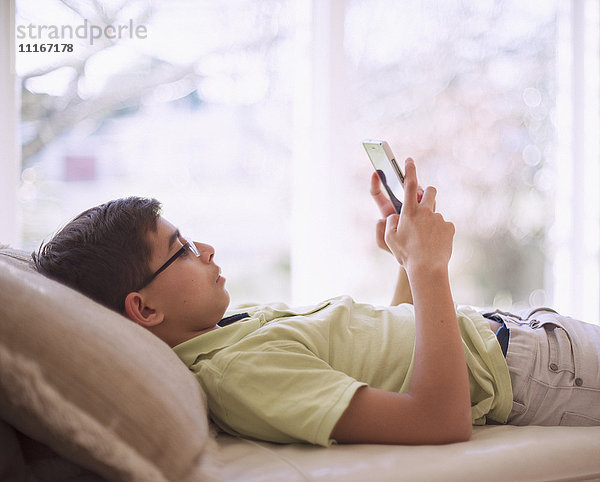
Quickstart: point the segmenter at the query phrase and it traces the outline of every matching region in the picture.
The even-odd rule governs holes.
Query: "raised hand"
[[[373,172],[371,179],[370,193],[378,207],[381,214],[382,218],[377,221],[376,226],[376,240],[378,247],[391,253],[391,251],[387,245],[385,239],[386,218],[396,212],[392,203],[386,194],[382,189],[382,184],[376,172]],[[422,188],[418,185],[417,192],[417,199],[419,203],[423,196],[424,192]]]
[[[419,202],[419,190],[415,164],[413,160],[409,158],[405,163],[404,204],[401,215],[391,213],[386,217],[384,240],[385,244],[403,267],[408,271],[415,269],[446,269],[452,253],[452,244],[455,230],[453,224],[445,221],[442,215],[435,212],[435,205],[436,189],[430,186],[426,189]],[[385,207],[385,202],[378,202],[378,205]]]

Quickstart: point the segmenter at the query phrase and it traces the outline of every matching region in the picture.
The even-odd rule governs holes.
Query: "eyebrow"
[[[179,239],[181,235],[179,229],[177,229],[170,235],[169,240],[168,251],[170,252],[172,249],[174,243]]]

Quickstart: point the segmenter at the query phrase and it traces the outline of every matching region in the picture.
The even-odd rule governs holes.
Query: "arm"
[[[385,240],[391,251],[406,271],[414,299],[416,333],[414,357],[414,368],[408,393],[400,394],[367,387],[360,387],[332,432],[332,438],[342,443],[440,444],[467,440],[472,432],[469,385],[466,364],[449,283],[448,270],[454,227],[435,212],[435,189],[428,187],[420,203],[417,199],[417,184],[416,171],[411,159],[406,162],[405,200],[402,215],[391,214],[387,219]]]
[[[404,268],[401,265],[399,269],[398,277],[392,300],[390,304],[392,306],[396,306],[400,304],[405,303],[413,304],[414,302],[410,285],[407,274]]]
[[[396,212],[391,202],[381,189],[381,184],[378,175],[374,172],[371,178],[371,185],[370,192],[380,211],[384,218],[379,220],[376,225],[376,241],[378,246],[389,253],[391,252],[385,241],[385,236],[386,218],[390,215]],[[397,280],[392,300],[390,306],[396,306],[403,303],[413,304],[413,299],[411,289],[405,269],[400,265]],[[420,201],[424,191],[419,187],[417,193],[418,200]]]

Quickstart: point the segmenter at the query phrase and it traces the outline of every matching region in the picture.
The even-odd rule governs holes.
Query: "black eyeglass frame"
[[[201,256],[193,243],[189,241],[185,240],[185,242],[181,248],[175,253],[159,268],[136,288],[135,291],[139,291],[144,288],[149,284],[161,273],[167,268],[175,261],[187,251],[189,251],[197,257]]]

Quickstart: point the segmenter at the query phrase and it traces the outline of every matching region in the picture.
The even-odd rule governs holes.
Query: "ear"
[[[158,325],[164,321],[164,314],[161,312],[148,306],[144,296],[138,292],[130,292],[125,299],[125,311],[128,317],[133,321],[146,328],[150,328],[154,326]]]

